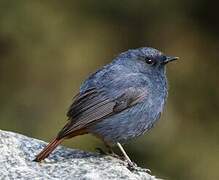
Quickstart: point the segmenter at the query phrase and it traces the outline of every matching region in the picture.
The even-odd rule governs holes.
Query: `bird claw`
[[[149,169],[144,169],[137,166],[137,164],[131,161],[127,161],[125,158],[118,155],[112,151],[107,152],[102,149],[98,147],[94,149],[96,150],[96,151],[102,155],[108,155],[121,160],[127,162],[127,168],[131,171],[135,171],[142,172],[151,173],[151,170]]]
[[[102,149],[98,147],[96,148],[95,148],[97,152],[101,154],[102,155],[108,155],[118,159],[123,160],[123,157],[120,156],[115,153],[111,150],[107,152]]]
[[[113,153],[108,154],[113,157],[118,159],[123,160],[123,157],[120,156],[113,152]]]
[[[128,164],[127,168],[131,171],[135,171],[142,172],[151,173],[151,170],[149,169],[145,169],[137,166],[137,164],[133,162],[128,162]]]

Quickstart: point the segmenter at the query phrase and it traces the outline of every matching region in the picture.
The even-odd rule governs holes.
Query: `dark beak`
[[[166,64],[172,61],[174,61],[180,58],[178,57],[166,56],[166,58],[163,63],[164,64]]]

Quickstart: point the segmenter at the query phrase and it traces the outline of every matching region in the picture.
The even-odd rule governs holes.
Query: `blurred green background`
[[[46,0],[42,1],[34,1],[22,0],[18,1],[0,0],[0,128],[4,130],[10,130],[47,141],[51,140],[66,121],[65,114],[71,102],[72,98],[77,92],[81,83],[89,74],[108,62],[119,53],[128,49],[146,46],[156,47],[167,54],[181,57],[179,61],[168,66],[168,73],[170,90],[168,102],[162,117],[158,124],[150,133],[130,142],[125,146],[131,158],[141,166],[151,169],[153,174],[165,179],[187,180],[191,179],[206,180],[214,180],[219,179],[219,122],[218,118],[219,102],[219,35],[218,4],[205,0],[149,0],[141,1],[123,0],[119,1],[115,0],[53,1]],[[98,146],[102,146],[101,142],[92,136],[86,135],[67,141],[66,146],[92,151]]]

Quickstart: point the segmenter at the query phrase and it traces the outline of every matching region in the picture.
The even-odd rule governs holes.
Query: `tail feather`
[[[34,161],[39,162],[43,160],[48,157],[53,150],[65,139],[58,139],[56,138],[48,144],[36,157],[34,160]]]
[[[81,128],[83,129],[73,130],[69,133],[67,134],[65,134],[65,131],[59,131],[62,132],[58,134],[56,138],[52,141],[38,154],[34,160],[34,161],[39,162],[43,160],[49,156],[52,151],[54,151],[55,148],[60,144],[61,144],[64,139],[72,138],[72,137],[88,133],[85,128]],[[65,127],[67,131],[69,129],[67,128],[72,128],[67,126],[70,126],[69,122],[63,129],[65,130]]]

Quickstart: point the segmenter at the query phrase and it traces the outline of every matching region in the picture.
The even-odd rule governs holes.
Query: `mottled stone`
[[[122,161],[112,157],[99,155],[98,153],[91,153],[73,149],[66,148],[61,146],[57,148],[51,156],[44,161],[40,163],[34,162],[32,161],[37,153],[44,147],[46,143],[42,141],[24,136],[16,133],[4,131],[0,131],[0,179],[22,179],[26,180],[28,179],[41,180],[49,179],[53,180],[64,179],[71,179],[78,180],[76,179],[91,180],[109,180],[117,179],[136,180],[138,179],[153,180],[157,179],[145,172],[137,171],[132,172],[126,168],[126,163]]]

